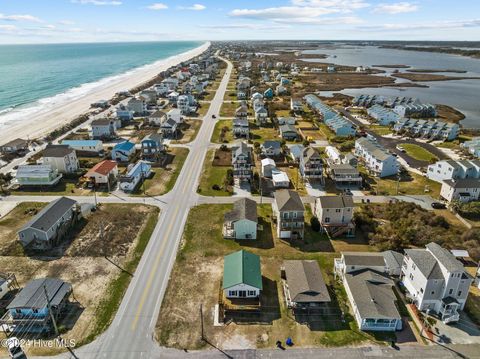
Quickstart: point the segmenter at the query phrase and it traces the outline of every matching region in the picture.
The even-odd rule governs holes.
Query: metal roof
[[[7,309],[24,308],[35,308],[39,309],[47,307],[47,300],[45,296],[45,288],[49,299],[51,306],[58,306],[63,301],[66,296],[70,295],[72,288],[71,284],[55,278],[40,278],[28,282],[22,290],[17,294],[13,300],[7,307]]]
[[[239,284],[246,284],[250,286],[261,290],[263,289],[262,282],[262,278],[260,264],[260,257],[252,253],[242,250],[232,253],[224,257],[223,289],[227,289]]]

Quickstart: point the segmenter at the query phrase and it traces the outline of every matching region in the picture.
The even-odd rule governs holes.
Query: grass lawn
[[[444,141],[446,142],[442,142],[435,144],[436,147],[450,149],[456,150],[454,149],[460,149],[459,143],[456,141],[448,141],[450,142]]]
[[[158,196],[169,192],[174,186],[189,152],[189,150],[185,148],[171,148],[168,153],[168,155],[173,157],[170,163],[164,168],[160,167],[152,168],[154,175],[145,181],[145,187],[146,195],[151,196]],[[141,186],[138,191],[143,194],[143,186]]]
[[[223,103],[220,110],[220,117],[235,117],[235,110],[239,107],[239,103],[238,102],[234,102],[228,101],[227,102],[223,102]]]
[[[331,129],[330,131],[330,129],[326,124],[322,123],[318,123],[319,127],[319,131],[322,133],[325,138],[329,139],[335,137],[335,135]]]
[[[159,215],[159,208],[139,204],[103,204],[94,212],[79,221],[75,228],[62,244],[49,252],[50,258],[44,259],[25,255],[22,247],[18,244],[16,231],[36,214],[44,204],[26,202],[19,205],[0,221],[0,265],[3,271],[14,273],[21,287],[30,280],[43,277],[61,278],[73,285],[75,298],[83,307],[70,306],[70,317],[59,321],[63,339],[68,340],[75,339],[77,346],[91,342],[109,326],[132,277],[129,273],[134,273],[155,226]],[[57,354],[64,349],[56,347],[42,347],[31,346],[26,353],[30,356],[44,355],[48,356]],[[102,237],[98,235],[100,226],[105,229]]]
[[[277,110],[275,114],[276,114],[277,118],[282,117],[290,117],[292,116],[290,112],[290,110]]]
[[[435,161],[439,160],[438,159],[435,155],[430,152],[422,147],[418,145],[407,143],[403,143],[399,145],[401,145],[409,156],[417,160],[430,162]]]
[[[217,92],[213,90],[209,90],[203,97],[203,100],[206,101],[212,101],[216,93]]]
[[[381,136],[384,136],[392,133],[392,129],[388,126],[376,125],[370,125],[369,128],[371,130],[375,133]]]
[[[407,174],[402,175],[398,187],[398,195],[429,195],[433,198],[439,198],[441,186],[441,184],[419,175],[411,172]],[[384,178],[379,178],[373,177],[368,174],[363,166],[359,166],[358,169],[367,183],[370,184],[371,188],[370,192],[380,195],[397,195],[397,177],[395,176]]]
[[[228,90],[225,93],[224,97],[224,101],[228,101],[237,100],[236,91]]]
[[[216,124],[212,135],[211,142],[216,143],[228,143],[233,141],[232,124],[233,126],[232,120],[218,120]],[[222,140],[221,141],[221,136],[222,130],[224,127],[228,128],[224,135],[224,139]]]
[[[188,119],[181,125],[181,138],[172,141],[173,144],[183,144],[188,143],[194,141],[202,124],[202,120],[198,120]]]
[[[258,233],[258,239],[251,241],[224,240],[221,233],[224,214],[231,209],[233,205],[201,205],[191,210],[168,288],[165,295],[157,324],[156,337],[162,346],[192,349],[208,348],[200,339],[199,306],[203,305],[205,335],[210,341],[222,349],[244,348],[274,348],[276,340],[290,336],[297,347],[349,346],[371,341],[378,342],[374,336],[359,331],[353,318],[349,313],[346,295],[341,285],[333,280],[333,261],[335,254],[328,238],[312,231],[309,224],[311,213],[307,210],[306,233],[305,242],[289,244],[276,238],[270,205],[258,205],[259,223],[262,229]],[[234,322],[222,327],[214,327],[212,311],[218,299],[223,269],[223,256],[241,249],[245,249],[260,256],[264,287],[262,302],[268,304],[262,308],[260,323],[239,324]],[[311,322],[311,327],[297,323],[291,313],[286,307],[280,275],[280,267],[285,259],[309,259],[318,261],[332,298],[332,310],[336,310],[339,315],[326,315]],[[345,312],[345,323],[340,320],[340,311]],[[195,273],[195,280],[192,280],[191,273]]]
[[[279,132],[274,126],[270,124],[269,126],[263,126],[261,127],[257,125],[253,121],[249,121],[250,129],[250,137],[252,141],[256,141],[261,143],[267,140],[280,140],[279,133]]]
[[[52,195],[56,195],[60,196],[64,195],[73,196],[84,196],[93,195],[93,192],[89,189],[80,188],[76,186],[78,180],[65,179],[61,179],[57,185],[53,186],[23,186],[17,189],[10,191],[12,195]],[[102,192],[97,192],[97,195],[102,195]]]
[[[282,168],[282,170],[286,172],[294,189],[298,192],[300,196],[307,196],[308,194],[306,190],[305,185],[302,178],[298,168],[294,167],[293,168],[287,167]]]
[[[231,196],[232,194],[231,190],[225,188],[224,183],[226,178],[227,172],[230,167],[222,166],[211,166],[214,158],[214,149],[208,151],[205,161],[204,166],[200,180],[200,183],[197,192],[202,195],[207,196]],[[212,186],[216,184],[222,189],[216,190],[212,189]]]

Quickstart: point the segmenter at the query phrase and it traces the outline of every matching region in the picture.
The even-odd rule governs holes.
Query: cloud
[[[27,14],[22,14],[8,15],[0,14],[0,20],[13,21],[21,21],[32,22],[36,22],[38,23],[43,21],[39,19],[40,18]]]
[[[221,30],[275,30],[286,29],[291,27],[287,25],[266,25],[256,24],[242,23],[240,24],[235,24],[213,25],[199,25],[200,28],[208,29]]]
[[[438,30],[445,29],[450,29],[473,28],[480,27],[480,19],[473,19],[471,20],[447,21],[434,22],[417,24],[407,24],[403,23],[399,24],[388,24],[365,26],[360,26],[357,28],[361,30],[372,31],[398,31],[421,30],[425,30],[434,29]]]
[[[0,32],[12,32],[18,30],[18,28],[14,25],[1,25],[0,23]]]
[[[85,4],[89,4],[99,6],[115,6],[122,5],[122,1],[114,0],[71,0],[72,3]]]
[[[386,4],[384,3],[380,4],[374,8],[373,12],[376,13],[382,13],[393,14],[406,13],[415,12],[417,11],[419,7],[415,4],[414,4],[407,2],[398,2],[400,3]]]
[[[168,6],[166,4],[160,3],[154,3],[146,7],[151,10],[163,10],[168,9]]]
[[[179,6],[178,9],[184,10],[201,11],[206,9],[206,6],[205,6],[201,4],[193,4],[195,5],[184,7],[186,6]]]
[[[59,24],[66,25],[74,25],[75,23],[75,22],[68,20],[63,20],[59,21]]]
[[[371,5],[363,0],[291,0],[289,6],[284,6],[254,9],[235,9],[228,15],[235,17],[262,20],[268,20],[281,23],[310,24],[320,25],[325,24],[335,24],[335,19],[323,19],[322,17],[327,15],[342,14],[348,14],[360,9],[365,8]],[[354,16],[338,17],[338,23],[342,24],[349,23],[359,23],[363,21]]]

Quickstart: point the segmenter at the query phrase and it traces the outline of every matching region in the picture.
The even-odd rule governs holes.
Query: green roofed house
[[[232,253],[224,257],[223,291],[226,298],[258,298],[263,288],[262,283],[262,279],[260,263],[260,258],[259,256],[243,250]]]

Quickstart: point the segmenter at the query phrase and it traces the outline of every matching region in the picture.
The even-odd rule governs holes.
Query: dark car
[[[446,205],[442,203],[438,202],[433,202],[431,205],[432,208],[437,209],[446,209]]]
[[[216,119],[216,115],[212,115],[212,118],[215,119]]]

